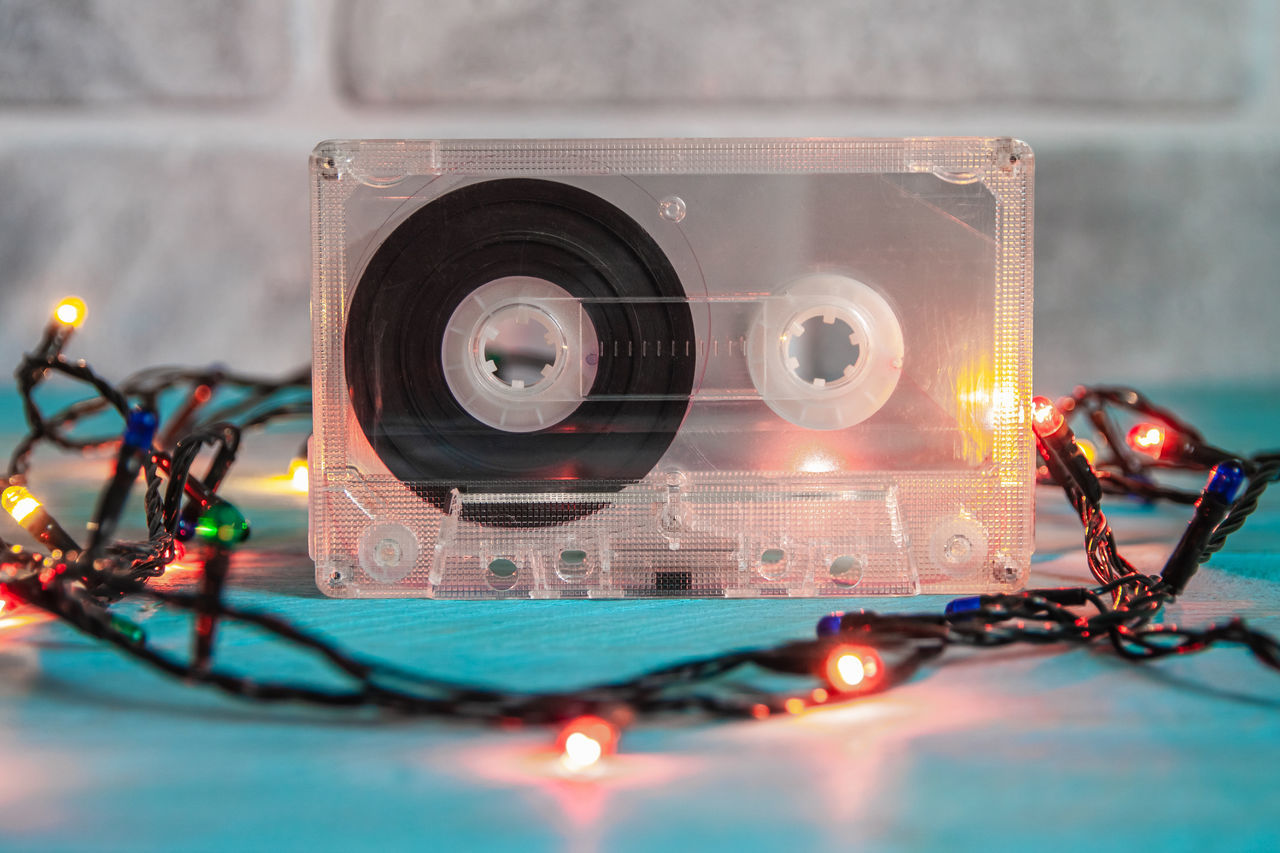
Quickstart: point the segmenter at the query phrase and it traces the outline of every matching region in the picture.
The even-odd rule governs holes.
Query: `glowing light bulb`
[[[600,743],[593,738],[581,732],[575,732],[570,734],[566,740],[563,759],[565,764],[574,769],[581,769],[595,764],[603,756],[603,749]]]
[[[879,687],[884,678],[885,668],[878,652],[870,647],[843,644],[835,647],[828,654],[823,674],[834,693],[865,692]]]
[[[73,296],[64,299],[55,306],[54,317],[59,323],[74,328],[79,327],[83,322],[87,313],[86,303],[81,299]]]
[[[41,508],[41,504],[25,487],[15,485],[7,487],[0,496],[0,505],[13,517],[15,521],[20,523],[33,513]]]
[[[796,715],[800,713],[804,710],[805,706],[803,699],[796,697],[790,697],[784,703],[784,708],[789,714]]]
[[[194,531],[196,535],[210,542],[232,547],[247,539],[249,534],[249,525],[242,513],[232,505],[218,498],[214,498],[202,511],[196,521]]]
[[[561,763],[568,769],[574,771],[582,771],[594,766],[604,757],[615,752],[618,735],[616,727],[608,721],[594,715],[587,715],[576,718],[568,723],[561,731],[557,741],[561,754]]]
[[[289,468],[289,476],[292,489],[297,492],[306,494],[309,490],[309,472],[307,460],[299,458],[291,461]]]
[[[1127,439],[1130,446],[1137,451],[1154,458],[1160,457],[1168,437],[1165,429],[1158,425],[1150,423],[1140,423],[1133,427],[1128,434]]]
[[[1035,397],[1032,401],[1033,428],[1038,436],[1045,437],[1057,432],[1064,425],[1064,418],[1060,411],[1055,407],[1051,401],[1044,397]]]
[[[1086,439],[1081,439],[1077,438],[1076,443],[1087,461],[1090,465],[1094,465],[1097,457],[1097,448],[1092,442]]]
[[[840,679],[850,686],[858,686],[865,678],[866,668],[861,659],[854,654],[845,654],[838,658],[835,665]]]

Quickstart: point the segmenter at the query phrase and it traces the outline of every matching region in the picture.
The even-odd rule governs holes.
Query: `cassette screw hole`
[[[659,208],[661,216],[668,221],[675,223],[681,222],[685,218],[687,211],[686,204],[683,199],[675,195],[671,195],[663,198],[659,203]]]
[[[557,568],[557,574],[564,582],[573,583],[582,581],[588,573],[589,567],[587,563],[587,553],[579,549],[566,549],[561,552]]]
[[[374,554],[375,561],[381,568],[392,568],[398,566],[401,561],[403,553],[399,543],[389,538],[384,538],[378,544]]]
[[[861,352],[857,334],[848,321],[833,315],[808,317],[803,323],[793,325],[787,333],[786,364],[800,380],[817,388],[842,382],[855,373]]]
[[[842,555],[836,557],[831,563],[829,569],[830,576],[833,582],[841,586],[854,586],[860,581],[865,567],[865,559],[851,555]]]
[[[495,558],[488,563],[487,570],[487,581],[491,587],[497,590],[509,590],[517,583],[518,568],[515,562],[507,558]]]
[[[952,565],[963,564],[968,560],[973,551],[973,544],[970,539],[962,534],[954,534],[948,539],[943,548],[943,555],[945,560]]]

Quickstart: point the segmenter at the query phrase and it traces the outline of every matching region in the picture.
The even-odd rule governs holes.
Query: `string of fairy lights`
[[[1244,456],[1215,447],[1192,425],[1128,388],[1083,388],[1057,402],[1035,398],[1030,418],[1041,461],[1040,480],[1060,486],[1083,524],[1085,557],[1096,584],[953,599],[943,613],[835,613],[820,618],[814,638],[709,655],[600,685],[564,692],[516,692],[437,678],[359,656],[274,615],[234,605],[223,596],[236,548],[249,536],[249,521],[218,492],[235,462],[244,432],[284,418],[310,416],[308,370],[271,380],[218,369],[149,368],[115,384],[63,351],[86,316],[85,303],[73,297],[58,304],[35,350],[24,356],[15,374],[29,430],[14,449],[0,504],[40,547],[0,542],[0,606],[37,608],[174,677],[256,701],[288,701],[347,708],[372,707],[393,714],[555,727],[562,762],[570,771],[586,771],[615,749],[621,732],[639,719],[679,714],[756,720],[847,701],[901,684],[952,646],[990,647],[1017,643],[1082,645],[1103,641],[1121,657],[1140,660],[1197,652],[1223,642],[1245,647],[1264,665],[1280,671],[1280,643],[1238,618],[1196,629],[1164,622],[1161,613],[1185,588],[1200,565],[1243,525],[1269,484],[1280,478],[1280,452]],[[115,452],[114,463],[83,536],[74,537],[28,487],[32,455],[44,443],[74,453]],[[1120,554],[1101,502],[1110,495],[1194,505],[1191,521],[1159,574],[1143,574]],[[343,687],[258,679],[219,664],[216,641],[220,624],[239,622],[317,657],[345,681]],[[126,597],[146,598],[193,615],[191,653],[181,656],[150,643],[143,627],[114,611],[113,604]],[[34,392],[58,374],[88,386],[89,395],[51,414],[40,409]],[[199,554],[202,568],[193,589],[158,589],[147,584],[174,563],[186,547]],[[146,539],[128,542],[115,536],[138,479],[143,480]],[[751,670],[798,676],[804,688],[781,690],[756,686]],[[123,426],[101,436],[79,437],[75,428],[113,411]],[[1165,483],[1167,473],[1208,472],[1208,481],[1200,491]],[[305,487],[306,462],[295,458],[289,477]],[[162,420],[161,398],[175,393],[183,398]],[[1070,424],[1083,422],[1097,440],[1077,439]],[[192,470],[200,458],[211,459],[202,474]]]

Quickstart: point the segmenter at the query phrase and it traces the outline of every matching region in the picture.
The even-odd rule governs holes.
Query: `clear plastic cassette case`
[[[313,153],[315,431],[311,449],[311,546],[321,590],[346,597],[522,598],[831,596],[999,591],[1022,585],[1033,548],[1033,448],[1028,424],[1031,358],[1033,161],[1029,147],[1014,139],[911,139],[484,141],[330,141]]]

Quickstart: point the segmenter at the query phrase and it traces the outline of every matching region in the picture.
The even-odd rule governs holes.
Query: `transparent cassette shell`
[[[1033,157],[1026,144],[1008,138],[754,140],[332,141],[319,144],[311,159],[313,218],[314,437],[310,449],[311,548],[321,591],[339,597],[535,598],[832,596],[1003,591],[1024,583],[1033,547],[1033,450],[1030,429]],[[438,347],[414,341],[413,357],[360,374],[350,367],[359,351],[380,345],[380,321],[354,320],[356,298],[393,318],[434,295],[399,289],[371,298],[372,271],[422,210],[461,190],[513,178],[599,200],[642,231],[678,280],[680,293],[655,296],[574,295],[555,272],[495,276],[476,299],[437,305],[446,335]],[[577,430],[576,414],[592,406],[673,404],[684,413],[640,476],[576,475],[530,483],[515,475],[397,477],[369,424],[412,446],[414,423],[401,414],[383,416],[383,382],[419,388],[438,353],[444,378],[427,389],[458,401],[448,435],[483,431],[506,450],[541,432]],[[605,360],[641,373],[659,364],[690,379],[688,386],[630,397],[604,386]],[[681,338],[666,329],[619,339],[601,317],[655,309],[679,313]],[[624,418],[601,428],[598,439],[644,440]]]

